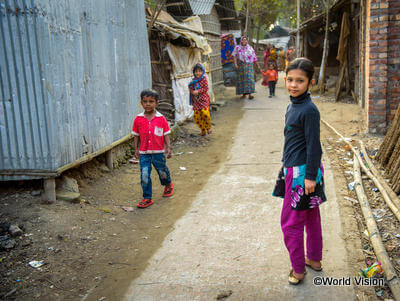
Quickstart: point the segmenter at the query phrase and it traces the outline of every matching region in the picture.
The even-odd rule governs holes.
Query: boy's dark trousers
[[[143,199],[152,199],[152,183],[150,175],[151,175],[152,165],[154,166],[159,176],[160,181],[161,185],[165,186],[171,183],[170,173],[168,168],[166,164],[166,159],[164,153],[159,153],[155,154],[141,154],[140,157],[141,181],[141,185],[143,190]]]
[[[269,88],[269,92],[270,96],[275,96],[275,90],[276,82],[274,81],[270,81],[268,82]]]

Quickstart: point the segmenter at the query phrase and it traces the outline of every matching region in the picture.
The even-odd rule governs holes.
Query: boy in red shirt
[[[269,64],[268,66],[268,70],[264,73],[262,74],[267,78],[269,89],[269,94],[270,92],[269,98],[271,98],[273,96],[275,96],[275,88],[278,78],[278,74],[274,68],[274,66],[273,64]]]
[[[141,202],[136,205],[140,208],[145,208],[153,204],[152,195],[151,169],[153,164],[158,173],[161,184],[165,187],[163,197],[169,197],[173,195],[174,186],[171,181],[169,169],[166,164],[165,153],[168,159],[171,157],[170,141],[169,137],[170,129],[166,118],[155,109],[158,103],[158,95],[156,91],[152,90],[145,90],[140,93],[141,100],[141,104],[144,108],[144,112],[137,115],[133,124],[132,134],[134,135],[134,140],[135,156],[140,159],[141,179],[141,183],[143,191],[143,198]],[[164,142],[166,147],[164,151]],[[139,140],[140,142],[140,150],[139,147]]]

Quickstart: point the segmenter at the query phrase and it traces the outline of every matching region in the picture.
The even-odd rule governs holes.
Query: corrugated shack
[[[220,61],[220,44],[221,26],[216,8],[214,6],[216,0],[168,0],[166,5],[168,13],[170,13],[176,20],[182,21],[193,16],[199,16],[200,18],[204,35],[212,51],[209,55],[209,62],[210,70],[206,69],[211,74],[210,78],[214,88],[223,83],[222,68]]]
[[[239,30],[240,28],[237,11],[235,9],[233,0],[167,0],[167,10],[172,16],[178,20],[183,20],[188,17],[195,15],[199,16],[201,20],[204,33],[207,40],[213,52],[209,56],[209,63],[211,67],[211,77],[214,89],[224,83],[223,64],[221,64],[221,31]]]
[[[182,22],[177,21],[165,11],[161,11],[151,30],[150,41],[150,47],[153,81],[153,88],[159,92],[161,100],[158,108],[167,118],[171,123],[180,123],[193,116],[193,110],[189,103],[189,92],[188,85],[193,77],[192,68],[197,62],[202,62],[207,71],[207,76],[211,78],[208,54],[212,51],[205,38],[200,18],[195,16],[186,19]],[[210,79],[209,84],[210,91],[212,91],[212,82]]]
[[[0,93],[1,98],[0,111],[0,181],[27,179],[50,178],[44,185],[54,190],[54,178],[64,171],[107,151],[110,159],[112,147],[131,138],[130,132],[134,116],[141,110],[138,104],[138,96],[141,90],[151,86],[150,59],[143,1],[72,0],[68,1],[54,0],[16,1],[7,0],[0,2]]]
[[[353,98],[361,107],[365,108],[367,124],[369,132],[383,134],[394,118],[396,110],[400,102],[400,90],[399,85],[400,71],[400,44],[399,21],[400,8],[398,0],[380,1],[363,1],[337,0],[330,10],[329,39],[329,50],[327,74],[328,78],[327,83],[328,88],[335,90],[337,100],[345,95]],[[301,54],[312,59],[316,66],[320,66],[321,62],[324,34],[325,14],[321,13],[307,20],[301,24]]]
[[[361,93],[359,83],[359,51],[358,38],[360,27],[357,21],[360,11],[360,4],[346,0],[340,0],[335,2],[330,10],[329,39],[329,46],[326,70],[326,87],[335,91],[337,99],[342,95],[346,95],[355,98],[356,102]],[[316,77],[318,78],[319,71],[321,64],[325,31],[325,11],[303,22],[300,27],[300,51],[301,55],[310,58],[316,67]],[[295,35],[296,31],[291,33]]]

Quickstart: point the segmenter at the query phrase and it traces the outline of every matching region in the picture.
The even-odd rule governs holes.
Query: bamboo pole
[[[157,7],[155,11],[155,14],[153,14],[148,28],[148,35],[150,38],[151,30],[152,28],[159,15],[163,8],[166,2],[166,0],[161,0],[161,3],[158,3],[157,1]]]
[[[250,0],[247,0],[246,9],[246,17],[244,35],[248,37],[249,25],[249,20],[250,8],[250,4],[251,6]]]
[[[358,160],[363,170],[367,175],[375,184],[381,193],[387,205],[396,217],[399,222],[400,222],[400,211],[392,201],[383,186],[380,182],[369,170],[364,164],[361,157],[359,153],[350,142],[346,142],[344,137],[334,128],[328,123],[322,119],[320,120],[325,124],[347,143],[350,147],[354,154]]]
[[[327,61],[329,50],[329,21],[330,1],[325,1],[326,11],[325,36],[324,38],[323,51],[320,70],[318,82],[320,95],[321,93],[322,95],[325,91],[325,82],[324,84],[325,78]]]
[[[297,0],[297,17],[296,21],[297,25],[296,40],[296,56],[299,57],[300,57],[300,0]]]
[[[362,151],[364,155],[364,157],[370,168],[372,172],[377,178],[381,183],[384,188],[397,208],[400,208],[400,199],[390,186],[387,183],[375,166],[372,161],[369,157],[362,141],[360,139],[360,146]]]
[[[367,199],[362,185],[362,181],[359,162],[354,154],[354,166],[353,164],[354,172],[354,179],[356,182],[355,188],[359,202],[367,227],[369,234],[369,238],[372,245],[377,258],[381,263],[383,268],[386,280],[395,300],[400,300],[400,281],[392,264],[384,246],[377,226]]]

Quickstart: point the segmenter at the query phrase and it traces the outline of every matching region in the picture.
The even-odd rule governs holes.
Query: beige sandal
[[[319,272],[322,271],[322,266],[318,267],[316,267],[312,266],[311,261],[310,259],[306,258],[306,260],[305,265],[310,268],[314,270],[315,271]],[[306,262],[309,261],[309,263]]]
[[[292,268],[289,274],[288,280],[289,284],[293,285],[297,285],[301,283],[304,279],[303,277],[303,279],[299,279],[294,276],[293,273],[294,272]],[[306,273],[306,269],[303,274],[305,276],[307,272]]]

